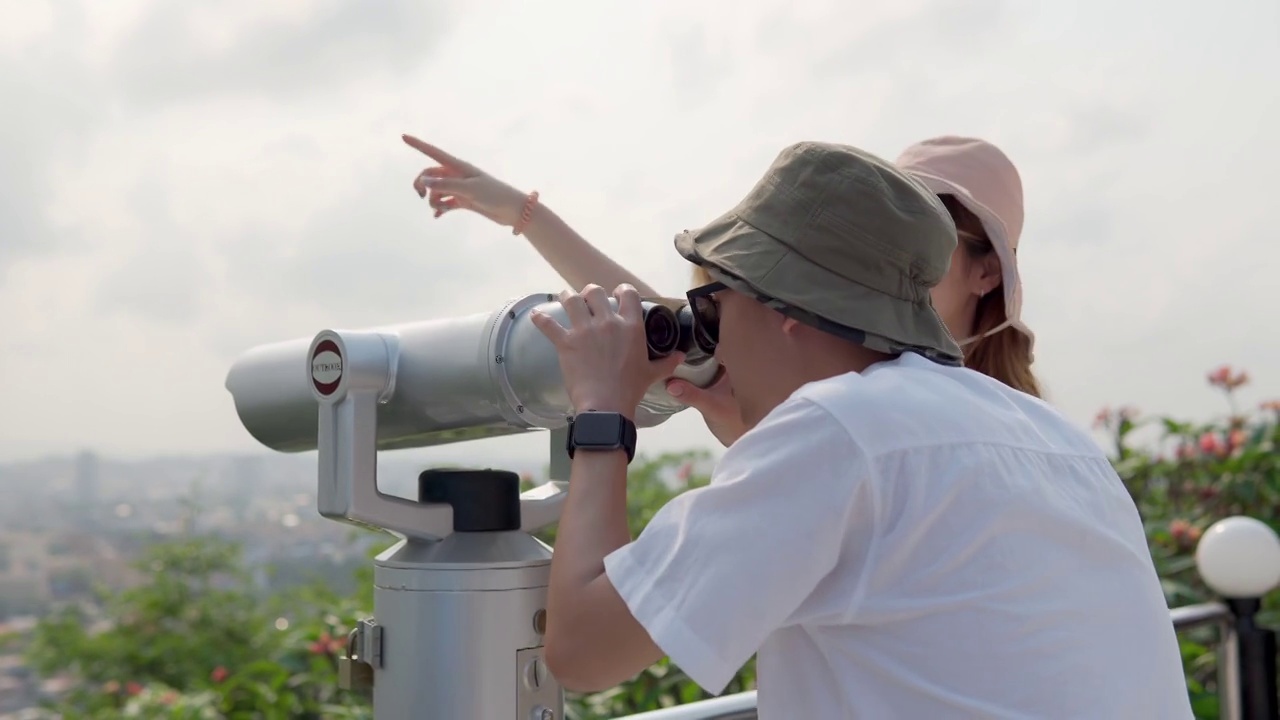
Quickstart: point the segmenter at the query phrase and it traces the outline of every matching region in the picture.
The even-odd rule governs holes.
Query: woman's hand
[[[643,312],[638,292],[631,285],[621,285],[614,292],[619,307],[616,312],[610,305],[609,296],[599,285],[588,285],[581,294],[565,291],[561,296],[561,302],[570,325],[567,329],[549,316],[536,311],[532,316],[533,324],[556,346],[565,386],[575,413],[591,410],[620,413],[633,420],[639,404],[649,387],[665,377],[670,377],[684,356],[679,352],[658,360],[649,360],[644,330]]]
[[[682,379],[672,379],[667,384],[667,390],[674,397],[699,411],[703,416],[709,430],[727,448],[748,430],[740,417],[739,407],[733,394],[729,376],[722,370],[719,376],[713,384],[704,389]]]
[[[404,142],[434,160],[438,165],[427,167],[415,179],[413,185],[420,197],[428,198],[437,218],[448,211],[460,208],[473,211],[502,226],[512,227],[519,221],[527,195],[486,173],[473,165],[457,158],[434,146],[409,135],[402,135]]]

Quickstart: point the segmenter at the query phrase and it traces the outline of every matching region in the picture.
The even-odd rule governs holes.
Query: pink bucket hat
[[[983,334],[989,335],[1006,327],[1011,327],[1027,336],[1034,346],[1034,335],[1021,320],[1022,290],[1016,260],[1016,252],[1024,220],[1022,183],[1017,169],[999,148],[981,139],[955,136],[943,136],[922,141],[909,147],[900,155],[895,164],[937,194],[951,194],[980,220],[1000,260],[1007,322]],[[962,345],[976,340],[979,336],[963,340]]]

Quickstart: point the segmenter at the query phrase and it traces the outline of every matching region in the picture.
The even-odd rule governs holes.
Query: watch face
[[[574,421],[573,436],[574,443],[580,447],[589,446],[620,446],[623,439],[623,424],[621,416],[613,413],[584,413],[577,416]]]

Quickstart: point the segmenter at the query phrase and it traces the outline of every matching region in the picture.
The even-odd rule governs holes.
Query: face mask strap
[[[979,340],[990,336],[1012,325],[1013,321],[1009,319],[979,335],[973,336],[958,342],[961,347],[971,344]]]

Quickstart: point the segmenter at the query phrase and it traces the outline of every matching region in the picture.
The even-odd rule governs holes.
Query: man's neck
[[[780,370],[777,376],[778,384],[774,387],[766,407],[754,421],[743,420],[752,426],[775,407],[789,399],[797,390],[808,384],[851,373],[861,373],[875,364],[895,358],[837,338],[827,341],[819,342],[802,354],[803,364]]]
[[[871,366],[884,361],[893,359],[893,356],[871,350],[860,345],[834,337],[815,344],[813,351],[805,354],[805,366],[802,374],[809,376],[807,383],[853,372],[861,373]]]

